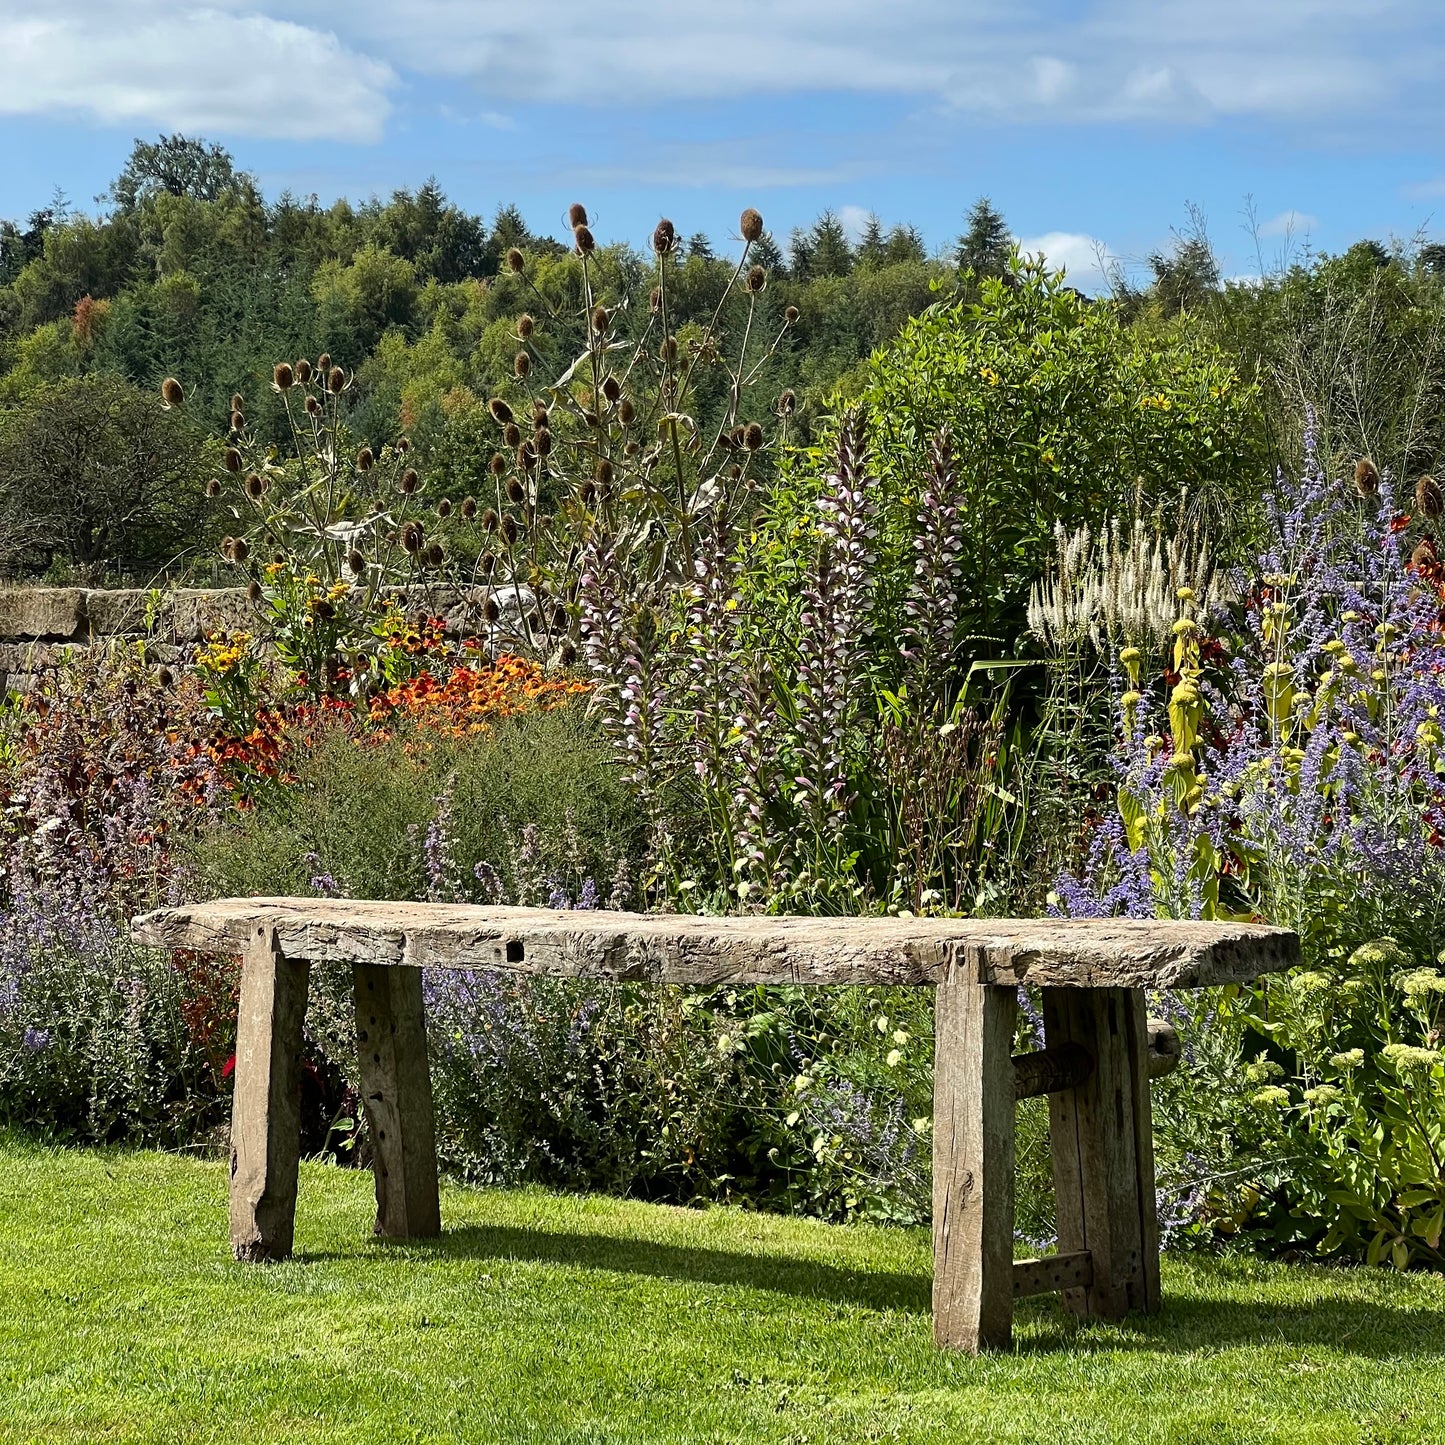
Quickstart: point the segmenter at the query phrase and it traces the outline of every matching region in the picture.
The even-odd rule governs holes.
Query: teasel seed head
[[[305,358],[299,358],[295,364],[295,378],[297,383],[304,386],[312,380],[313,371],[311,362]]]
[[[1361,457],[1356,464],[1354,474],[1354,481],[1357,492],[1363,498],[1373,497],[1378,491],[1380,483],[1380,474],[1374,462],[1369,457]]]
[[[1416,570],[1432,565],[1438,561],[1438,553],[1433,539],[1426,537],[1419,542],[1412,552],[1409,565]]]
[[[614,471],[613,464],[610,459],[604,457],[598,460],[594,472],[595,478],[600,488],[605,492],[612,484],[614,477]]]
[[[664,340],[662,348],[664,359],[670,364],[675,364],[678,356],[678,343],[675,335],[669,334]]]
[[[761,265],[753,265],[748,271],[745,280],[746,289],[750,293],[756,294],[762,292],[766,284],[766,269]]]
[[[593,505],[597,495],[597,488],[594,482],[589,478],[583,480],[579,488],[579,499],[583,506],[589,507]]]
[[[244,411],[244,399],[238,391],[232,395],[230,402],[230,409],[234,412]]]
[[[530,471],[536,464],[536,452],[531,440],[525,440],[517,449],[516,457],[518,466],[524,471]]]
[[[273,370],[273,382],[276,389],[283,392],[289,390],[295,382],[295,373],[290,363],[284,361],[276,364]]]
[[[233,433],[239,433],[244,430],[245,420],[243,413],[237,410],[231,412],[230,417],[230,427]]]
[[[490,578],[496,570],[497,558],[494,553],[485,553],[479,560],[479,564],[482,575]]]
[[[162,383],[161,392],[164,404],[169,408],[181,407],[184,400],[184,391],[178,380],[173,377],[168,377]]]
[[[358,451],[356,462],[358,470],[365,472],[370,470],[374,461],[374,454],[369,446],[364,446]]]
[[[407,554],[415,556],[421,551],[423,543],[423,533],[419,524],[414,521],[408,521],[402,529],[400,536],[401,545]]]
[[[493,476],[500,476],[504,474],[507,468],[507,458],[502,452],[495,452],[492,456],[489,463],[489,469]]]
[[[314,395],[307,394],[305,408],[308,414],[314,416],[321,411],[321,404],[318,398]]]
[[[630,439],[624,443],[624,455],[630,458],[636,456],[641,448],[640,443],[635,439]]]
[[[427,549],[425,555],[426,562],[433,567],[439,567],[445,562],[445,550],[440,542],[433,542]]]
[[[604,397],[610,404],[616,404],[621,394],[621,385],[615,376],[609,374],[603,379],[601,390]]]
[[[474,497],[468,496],[463,501],[461,505],[461,514],[465,520],[471,521],[476,517],[478,505]]]
[[[729,480],[736,481],[742,476],[742,468],[738,463],[734,462],[728,465],[725,474]]]
[[[515,246],[507,251],[506,262],[509,270],[515,274],[523,272],[525,259],[523,252]]]
[[[323,379],[328,375],[331,369],[332,361],[330,354],[324,351],[317,359],[317,369]]]
[[[624,427],[631,424],[635,417],[635,406],[630,398],[624,397],[619,404],[618,413],[618,419]]]
[[[784,316],[787,323],[791,324],[796,322],[799,318],[800,314],[798,308],[794,305],[790,305],[785,308]]]
[[[588,225],[588,216],[585,207],[579,203],[574,203],[569,207],[568,218],[568,225],[575,231],[576,227]]]
[[[1445,494],[1440,485],[1432,475],[1421,475],[1417,483],[1415,493],[1416,509],[1430,520],[1437,520],[1445,509]]]
[[[214,499],[220,496],[222,489],[222,485],[218,479],[212,478],[207,482],[206,489],[206,496],[210,499]]]
[[[595,249],[596,244],[593,234],[588,226],[584,224],[574,228],[574,245],[576,253],[581,256],[590,255]]]
[[[345,374],[341,366],[332,366],[328,372],[327,385],[328,391],[332,394],[340,394],[345,384]]]
[[[532,336],[535,325],[534,317],[525,313],[517,319],[517,334],[521,339],[526,340]]]
[[[671,220],[665,218],[657,224],[652,237],[652,247],[660,257],[669,254],[675,249],[676,241],[676,234],[675,227]]]
[[[787,416],[794,412],[796,405],[796,397],[792,389],[784,389],[779,398],[777,410],[780,416]]]
[[[355,576],[360,576],[365,570],[366,563],[363,555],[357,548],[352,548],[347,555],[347,565],[350,572]]]
[[[591,322],[593,331],[599,334],[605,334],[610,326],[610,317],[606,308],[600,304],[594,307],[591,316]]]
[[[405,454],[410,451],[411,444],[408,437],[404,435],[397,439],[395,446],[398,452]]]
[[[244,485],[246,494],[252,501],[259,500],[264,494],[266,489],[260,474],[253,472],[246,477]]]
[[[400,489],[404,495],[412,495],[418,490],[420,482],[419,475],[415,468],[408,467],[404,470],[400,479]]]
[[[488,624],[494,624],[500,619],[500,608],[495,596],[489,594],[485,599],[483,605],[483,614]]]
[[[521,533],[521,528],[516,518],[509,513],[503,517],[501,524],[501,533],[504,540],[507,544],[515,544]]]
[[[436,509],[439,519],[446,519],[450,514],[452,510],[452,504],[450,500],[444,497],[438,501]]]
[[[503,398],[497,397],[489,400],[488,407],[491,415],[498,424],[503,425],[514,421],[514,414],[509,404]]]
[[[249,553],[249,546],[244,538],[236,538],[232,540],[231,556],[233,561],[239,565],[244,563]]]
[[[553,436],[548,428],[540,428],[534,435],[534,445],[538,456],[545,459],[551,454],[553,446]]]
[[[663,292],[661,286],[654,286],[651,290],[649,297],[649,308],[652,313],[657,313],[662,310]]]
[[[534,428],[547,425],[549,421],[549,412],[545,403],[539,399],[534,401],[531,414]]]
[[[504,429],[503,436],[504,444],[515,449],[521,443],[521,431],[515,422],[509,422]]]
[[[259,581],[253,578],[248,584],[246,591],[247,599],[253,603],[258,602],[262,596],[262,589]]]
[[[745,448],[750,452],[756,452],[762,448],[764,441],[763,427],[758,422],[752,422],[746,425],[743,439]]]
[[[519,504],[523,502],[526,496],[526,490],[521,480],[516,477],[508,479],[505,490],[508,500],[515,504]]]
[[[498,513],[493,508],[487,508],[481,516],[480,523],[483,530],[487,532],[493,532],[497,530],[499,523]]]
[[[525,350],[519,350],[514,357],[514,373],[520,379],[524,379],[529,375],[531,368],[531,358]]]

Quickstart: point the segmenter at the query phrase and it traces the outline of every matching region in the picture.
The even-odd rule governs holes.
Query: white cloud
[[[1018,239],[1018,248],[1022,254],[1043,258],[1051,269],[1065,270],[1068,282],[1083,289],[1103,287],[1108,281],[1108,269],[1118,260],[1103,242],[1088,234],[1053,231],[1037,236]]]
[[[836,212],[838,219],[850,241],[855,245],[860,240],[873,214],[868,208],[850,204],[838,207]]]
[[[165,0],[51,0],[41,6],[0,0],[0,114],[81,114],[106,123],[306,140],[323,139],[369,141],[378,139],[390,109],[387,93],[396,80],[389,66],[346,47],[334,33],[229,4],[191,5]]]
[[[1320,224],[1316,216],[1292,209],[1284,211],[1264,222],[1259,227],[1259,235],[1267,237],[1297,237],[1314,231]]]

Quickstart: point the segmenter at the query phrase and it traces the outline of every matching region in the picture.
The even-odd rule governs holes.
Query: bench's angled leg
[[[1083,1315],[1119,1320],[1130,1310],[1154,1312],[1160,1304],[1158,1242],[1148,1069],[1148,1033],[1143,990],[1121,988],[1062,988],[1042,990],[1046,1039],[1049,1047],[1070,1042],[1082,1045],[1095,1058],[1095,1068],[1079,1087],[1050,1095],[1050,1124],[1059,1251],[1088,1251],[1092,1260],[1092,1285],[1064,1292],[1065,1305]]]
[[[417,967],[357,965],[354,970],[356,1017],[363,1104],[371,1140],[377,1202],[376,1234],[402,1239],[436,1236],[441,1231],[432,1097],[427,1056],[421,969]]]
[[[268,925],[256,926],[243,954],[234,1079],[230,1176],[230,1238],[236,1258],[249,1261],[285,1259],[292,1252],[299,1163],[301,1050],[309,971],[308,961],[284,958],[277,944],[275,930]]]
[[[934,1330],[938,1345],[973,1352],[986,1348],[1006,1348],[1011,1342],[1013,1297],[1014,1191],[1014,1072],[1011,1060],[1017,1002],[1016,989],[948,978],[936,990],[933,1166]]]

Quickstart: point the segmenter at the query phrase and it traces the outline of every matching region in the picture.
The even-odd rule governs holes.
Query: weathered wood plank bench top
[[[1241,983],[1300,962],[1296,935],[1263,925],[1136,920],[705,917],[298,898],[246,898],[160,910],[134,919],[132,935],[146,945],[238,954],[243,958],[232,1123],[231,1238],[238,1259],[284,1259],[292,1250],[298,1169],[302,1028],[311,962],[343,963],[353,969],[361,1087],[373,1154],[379,1234],[404,1238],[438,1234],[440,1214],[421,975],[423,967],[494,969],[529,974],[680,984],[915,985],[936,989],[934,1121],[934,1326],[939,1344],[969,1350],[1009,1343],[1014,1298],[1055,1290],[1079,1314],[1108,1318],[1160,1307],[1149,1079],[1174,1067],[1179,1045],[1168,1026],[1145,1019],[1145,991]],[[1059,1252],[1043,1259],[1014,1261],[1014,1111],[1017,1098],[1048,1095]],[[1018,987],[1041,988],[1045,1048],[1013,1056]]]

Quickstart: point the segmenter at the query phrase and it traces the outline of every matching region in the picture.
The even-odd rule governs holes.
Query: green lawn
[[[1022,1305],[1013,1354],[975,1359],[939,1355],[930,1343],[928,1244],[923,1232],[831,1227],[728,1210],[692,1211],[537,1192],[444,1191],[445,1237],[427,1246],[373,1241],[369,1175],[304,1165],[295,1262],[266,1269],[234,1265],[227,1250],[224,1168],[162,1155],[44,1150],[0,1141],[0,1440],[267,1441],[797,1442],[922,1441],[1445,1441],[1445,1279],[1257,1263],[1166,1260],[1164,1314],[1118,1326],[1075,1326],[1050,1298]]]

